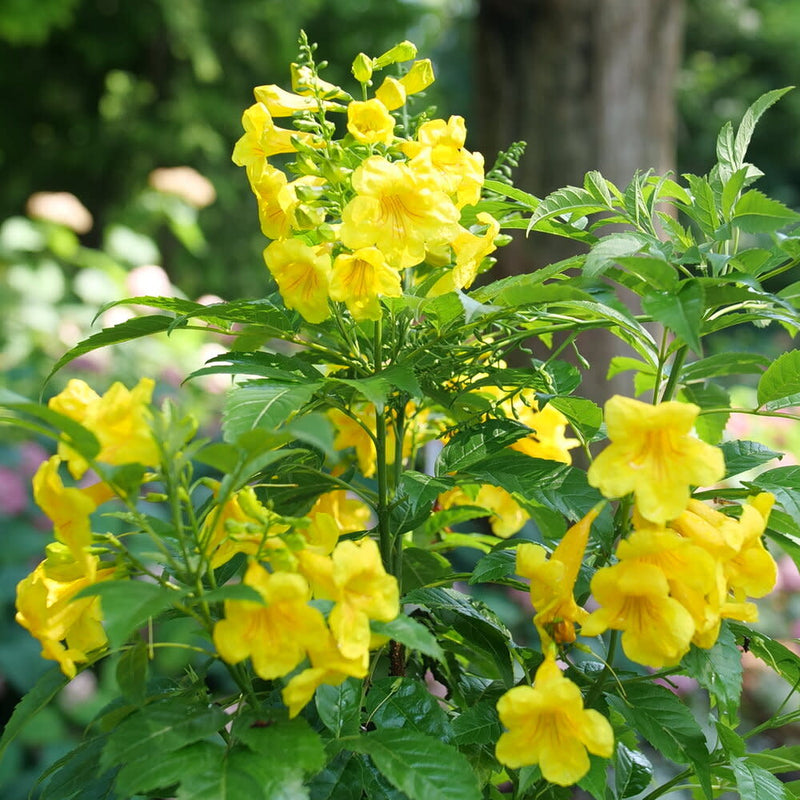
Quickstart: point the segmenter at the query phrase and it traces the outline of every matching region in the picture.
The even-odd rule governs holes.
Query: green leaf
[[[642,237],[631,233],[616,233],[603,238],[595,245],[587,256],[583,270],[585,277],[590,278],[597,277],[616,262],[618,258],[633,255],[639,252],[645,245]]]
[[[744,374],[760,374],[772,363],[770,359],[764,355],[756,353],[740,352],[726,352],[712,355],[687,364],[683,368],[681,376],[683,383],[689,383],[714,377]]]
[[[778,509],[773,508],[770,513],[767,527],[765,534],[781,548],[796,564],[800,569],[800,521]]]
[[[257,777],[239,764],[240,758],[235,758],[233,753],[228,757],[216,761],[206,760],[200,770],[194,770],[184,775],[175,800],[243,800],[267,800],[261,774]],[[278,794],[270,793],[269,800],[279,800]],[[295,795],[296,800],[301,800],[305,795]],[[288,799],[292,795],[283,795],[280,800]],[[280,772],[285,774],[287,770],[285,766]]]
[[[451,742],[454,735],[448,716],[441,707],[438,700],[421,681],[402,677],[387,677],[374,682],[367,696],[366,709],[368,718],[379,730],[394,729],[413,730],[445,742]]]
[[[361,800],[363,785],[363,772],[361,760],[361,756],[346,752],[340,752],[330,761],[328,765],[308,783],[311,800]]]
[[[531,433],[530,428],[514,420],[508,419],[489,419],[478,427],[460,431],[454,435],[441,451],[437,460],[436,470],[437,476],[462,471],[490,456],[503,450],[509,445]]]
[[[729,761],[733,771],[737,789],[741,798],[749,800],[793,800],[793,795],[788,792],[782,782],[765,769],[749,761],[745,758],[733,758]]]
[[[785,94],[794,87],[790,86],[770,91],[762,95],[748,108],[743,117],[736,134],[734,142],[734,165],[738,168],[743,164],[752,135],[758,121],[764,112]]]
[[[321,720],[325,726],[337,738],[357,732],[360,718],[360,708],[362,688],[362,682],[354,678],[348,678],[338,686],[333,686],[326,684],[319,686],[315,693],[315,704]]]
[[[155,617],[183,596],[183,592],[167,589],[159,585],[136,580],[116,580],[94,584],[84,588],[78,593],[77,597],[100,596],[104,622],[111,649],[117,649],[123,645],[132,631],[146,623],[149,618]]]
[[[726,468],[726,479],[748,471],[768,462],[781,455],[778,451],[774,451],[759,443],[745,440],[724,441],[720,446],[724,456]]]
[[[528,224],[528,231],[538,228],[539,223],[557,216],[569,216],[575,214],[583,215],[596,212],[608,210],[604,202],[600,203],[595,199],[592,193],[584,189],[572,186],[567,186],[550,194],[541,201],[538,207],[531,217]]]
[[[728,624],[736,639],[743,643],[747,640],[747,648],[755,656],[761,660],[793,688],[800,685],[800,656],[779,642],[745,624],[729,619]]]
[[[638,751],[632,750],[622,742],[618,742],[616,748],[614,759],[615,771],[615,793],[618,798],[626,798],[642,792],[652,781],[654,772],[652,765],[645,755]]]
[[[144,641],[139,640],[134,645],[124,652],[117,663],[116,672],[117,685],[125,698],[135,704],[141,704],[145,699],[149,662],[147,647]]]
[[[589,753],[590,766],[589,771],[579,780],[577,784],[579,788],[591,795],[596,800],[605,800],[606,796],[607,776],[608,760]]]
[[[690,710],[669,690],[659,685],[626,683],[624,687],[626,697],[608,696],[609,705],[621,714],[633,729],[639,732],[654,748],[673,761],[692,765],[705,795],[709,800],[712,796],[711,788],[709,758],[704,735]]]
[[[228,600],[242,601],[263,604],[265,603],[263,596],[257,590],[250,586],[240,583],[236,584],[228,584],[203,593],[202,598],[205,603],[213,603],[222,602]]]
[[[790,209],[778,201],[770,198],[760,191],[753,189],[744,194],[735,205],[731,224],[748,233],[754,234],[774,232],[793,222],[800,220],[800,215]]]
[[[409,469],[401,474],[397,489],[395,501],[390,510],[389,524],[394,535],[399,535],[415,528],[424,523],[430,516],[432,505],[439,495],[453,486],[450,480],[437,478]]]
[[[555,397],[550,400],[550,404],[565,416],[575,431],[579,433],[585,440],[590,441],[599,430],[602,424],[602,411],[599,406],[592,401],[585,398],[575,397]]]
[[[701,412],[695,423],[695,431],[702,440],[713,445],[719,444],[725,430],[729,417],[729,411],[710,413],[703,413],[702,409],[727,409],[730,404],[730,398],[726,390],[717,384],[708,381],[704,384],[694,383],[684,387],[680,393],[681,398],[695,404],[701,408]]]
[[[786,466],[766,471],[750,482],[744,483],[748,488],[752,487],[762,491],[769,491],[775,496],[776,500],[788,514],[796,519],[800,519],[800,466]]]
[[[102,773],[99,768],[100,756],[106,737],[97,737],[84,742],[78,747],[68,753],[49,768],[40,778],[40,782],[50,778],[39,796],[39,800],[73,800],[77,797],[89,800],[108,797],[111,793],[115,778],[113,773]]]
[[[238,717],[233,729],[233,734],[264,761],[273,762],[278,765],[289,765],[308,773],[315,773],[322,768],[326,760],[322,739],[301,716],[290,720],[270,721],[266,724],[254,714],[250,713]],[[357,696],[356,707],[360,698],[360,682],[349,678],[346,682],[350,693],[354,687]],[[337,687],[324,686],[330,689]]]
[[[223,412],[223,430],[227,441],[234,440],[245,432],[260,428],[272,433],[291,418],[304,406],[319,387],[319,382],[309,382],[302,384],[291,384],[254,382],[235,389],[227,396]]]
[[[742,754],[749,763],[759,766],[773,774],[790,773],[797,771],[797,766],[800,762],[800,745],[791,745],[787,746],[781,746],[746,755]]]
[[[636,276],[647,284],[647,288],[653,288],[657,290],[672,291],[679,280],[675,267],[663,258],[644,255],[629,256],[621,256],[617,258],[617,263],[629,273]]]
[[[495,700],[483,700],[466,708],[463,713],[453,719],[452,724],[456,744],[462,746],[479,744],[484,745],[493,745],[502,733],[502,727],[500,723]]]
[[[467,758],[454,748],[430,736],[405,729],[388,729],[374,731],[360,737],[351,745],[351,749],[368,754],[380,772],[396,787],[403,792],[412,800],[481,800],[481,793],[477,779]]]
[[[105,329],[84,340],[64,354],[56,363],[46,377],[44,383],[48,383],[51,377],[69,362],[81,356],[100,348],[166,331],[174,322],[174,318],[162,315],[152,315],[143,317],[136,317]]]
[[[411,547],[404,549],[402,566],[403,572],[403,585],[406,590],[411,590],[426,586],[433,583],[437,583],[453,572],[451,564],[447,559],[440,555],[421,548]]]
[[[136,761],[152,760],[154,752],[160,755],[178,750],[186,745],[203,740],[214,734],[231,719],[220,708],[213,706],[197,705],[187,697],[180,697],[151,704],[129,715],[117,725],[110,734],[102,756],[101,762],[103,769]]]
[[[679,291],[667,293],[661,292],[646,295],[641,299],[644,311],[673,332],[691,347],[694,351],[699,353],[701,349],[700,338],[700,328],[705,307],[703,287],[697,280],[689,279],[682,282]]]
[[[757,392],[757,400],[759,407],[765,407],[768,411],[800,404],[800,350],[791,350],[782,354],[768,367],[759,380]]]
[[[36,683],[18,703],[5,726],[0,741],[0,757],[11,743],[19,734],[25,725],[33,719],[41,710],[47,706],[50,702],[67,683],[69,679],[62,673],[58,667],[53,667],[42,675]]]
[[[689,183],[693,199],[692,205],[686,210],[692,218],[700,227],[704,234],[713,239],[720,222],[713,190],[707,180],[694,175],[684,175]]]
[[[444,657],[441,649],[433,634],[424,625],[402,613],[393,620],[389,622],[371,621],[370,625],[372,632],[387,637],[402,644],[408,648],[422,653],[430,657],[441,661]]]
[[[490,583],[513,574],[516,567],[516,552],[502,549],[487,554],[478,561],[469,580],[469,584]]]
[[[695,679],[716,698],[721,708],[732,717],[738,710],[742,688],[743,672],[740,653],[733,635],[724,620],[717,641],[710,649],[702,649],[693,645],[682,661],[682,666],[690,677]]]

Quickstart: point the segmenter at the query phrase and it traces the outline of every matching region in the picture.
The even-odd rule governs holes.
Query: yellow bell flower
[[[328,295],[331,267],[331,260],[327,249],[323,247],[313,248],[298,239],[287,239],[273,242],[264,250],[264,258],[270,272],[276,280],[281,295],[287,308],[297,310],[306,321],[314,324],[322,322],[329,317]]]
[[[349,498],[345,490],[337,490],[321,494],[307,515],[311,524],[302,531],[310,546],[318,549],[326,555],[332,552],[341,535],[366,530],[370,519],[370,508],[362,501],[355,498]]]
[[[724,459],[721,450],[705,443],[690,434],[700,409],[696,405],[671,401],[652,406],[626,397],[614,396],[605,404],[605,421],[611,444],[596,457],[588,471],[588,482],[610,498],[619,498],[633,491],[638,512],[646,519],[662,524],[682,514],[690,498],[690,486],[709,485],[722,479],[725,471]]]
[[[369,660],[368,650],[366,648],[354,658],[347,658],[342,655],[332,635],[327,636],[309,649],[309,656],[311,666],[291,678],[282,691],[282,698],[289,710],[289,717],[293,719],[312,698],[317,688],[323,684],[338,686],[348,677],[363,678],[367,676]]]
[[[257,590],[264,603],[232,600],[225,601],[225,617],[216,623],[213,630],[213,642],[222,659],[233,665],[250,657],[256,674],[266,680],[278,678],[288,674],[304,660],[310,647],[328,634],[324,619],[319,611],[308,604],[311,594],[308,584],[301,575],[287,572],[269,573],[255,561],[249,564],[243,583]]]
[[[375,247],[366,247],[351,253],[341,253],[334,261],[330,284],[329,293],[331,299],[344,302],[355,320],[376,320],[381,318],[382,310],[379,301],[379,297],[396,297],[403,296],[399,272],[387,263],[383,253]]]
[[[695,624],[691,614],[680,602],[671,596],[667,577],[659,567],[633,559],[602,568],[595,573],[591,583],[591,590],[600,607],[582,623],[582,636],[596,636],[609,628],[622,630],[622,645],[626,656],[637,663],[656,668],[677,664],[688,650],[695,631]]]
[[[381,102],[389,111],[399,108],[405,104],[407,97],[406,89],[400,80],[390,76],[387,76],[375,93],[375,98]]]
[[[374,144],[379,143],[387,145],[391,143],[394,135],[395,120],[381,101],[377,98],[365,101],[352,101],[347,108],[347,129],[357,142],[364,144]]]
[[[75,420],[93,433],[99,441],[101,449],[96,458],[100,462],[116,466],[129,463],[137,463],[149,466],[159,464],[160,454],[150,427],[150,403],[155,383],[152,379],[142,378],[132,390],[128,390],[121,382],[115,382],[103,396],[98,396],[81,380],[71,379],[64,391],[50,399],[48,404],[50,408]],[[86,460],[62,441],[59,445],[59,455],[67,461],[71,475],[77,479],[83,476],[89,466]]]
[[[446,509],[466,505],[474,505],[485,509],[490,513],[488,519],[493,534],[501,538],[506,539],[518,532],[525,524],[529,518],[527,512],[520,506],[509,492],[499,487],[487,483],[479,487],[474,499],[467,494],[460,486],[439,495],[437,502],[442,509]]]
[[[570,786],[580,780],[589,770],[591,764],[586,751],[604,758],[611,758],[614,745],[613,729],[607,719],[599,711],[584,708],[583,700],[579,687],[563,675],[552,656],[547,656],[537,671],[533,687],[519,685],[505,693],[497,704],[501,722],[508,730],[499,737],[495,750],[497,759],[511,769],[538,764],[546,781],[563,786]]]
[[[311,95],[296,94],[287,91],[274,84],[255,87],[254,92],[255,99],[265,107],[271,117],[288,117],[298,112],[308,111],[315,112],[322,108],[329,110],[337,110],[341,107],[338,104],[326,101],[321,101]]]
[[[561,644],[574,642],[575,638],[575,623],[582,624],[588,613],[577,604],[574,598],[574,588],[584,556],[591,527],[600,510],[599,506],[592,509],[577,523],[569,528],[548,561],[545,550],[540,544],[524,543],[517,548],[516,570],[519,575],[530,579],[530,598],[535,611],[534,622],[544,646],[552,641]]]
[[[83,565],[86,574],[91,576],[90,572],[97,560],[88,551],[92,543],[90,515],[98,506],[114,495],[108,484],[100,483],[85,488],[65,487],[58,471],[61,460],[59,456],[54,456],[42,463],[32,479],[34,500],[54,524],[54,537],[68,547],[75,561]]]
[[[424,260],[427,245],[435,246],[452,240],[459,231],[459,212],[451,200],[433,183],[416,175],[403,163],[390,161],[380,156],[370,156],[353,172],[352,185],[357,194],[343,209],[340,233],[343,244],[351,250],[374,246],[382,251],[388,263],[398,269],[414,266]]]
[[[531,457],[552,460],[570,464],[572,460],[569,451],[579,445],[578,440],[566,437],[567,418],[550,403],[539,411],[534,390],[523,390],[507,404],[501,404],[500,409],[505,411],[509,417],[515,418],[532,429],[534,433],[516,441],[509,447]]]
[[[423,91],[431,85],[435,80],[431,59],[421,59],[414,62],[409,70],[400,78],[400,82],[403,86],[407,95],[414,94]]]
[[[105,646],[107,639],[102,623],[101,599],[97,596],[75,599],[75,595],[82,589],[97,582],[110,579],[114,573],[114,568],[98,569],[100,563],[97,556],[90,555],[88,565],[82,560],[76,560],[66,546],[60,543],[53,543],[47,547],[47,558],[37,566],[33,572],[17,584],[16,595],[16,621],[42,643],[42,657],[57,661],[63,673],[72,679],[77,673],[77,664],[89,661],[89,654]]]
[[[370,477],[376,472],[376,452],[373,437],[375,429],[374,413],[365,408],[360,409],[356,408],[351,411],[355,418],[336,408],[332,408],[326,413],[336,430],[334,441],[334,448],[340,452],[351,447],[355,450],[356,458],[361,472],[364,477]]]

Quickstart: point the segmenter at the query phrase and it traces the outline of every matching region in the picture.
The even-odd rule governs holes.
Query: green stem
[[[378,519],[379,545],[384,567],[388,573],[393,574],[393,545],[389,523],[388,490],[387,445],[386,414],[383,407],[375,406],[375,424],[376,472],[378,496],[376,506],[376,512]],[[374,368],[375,374],[381,370],[382,362],[382,325],[381,320],[376,320],[374,328]]]
[[[609,640],[604,667],[597,679],[587,693],[584,702],[584,707],[591,707],[603,691],[606,681],[613,671],[613,663],[619,638],[619,631],[613,630],[610,635]]]
[[[683,345],[678,348],[675,354],[668,379],[660,398],[660,402],[665,402],[671,400],[675,392],[682,367],[688,352],[688,345]]]

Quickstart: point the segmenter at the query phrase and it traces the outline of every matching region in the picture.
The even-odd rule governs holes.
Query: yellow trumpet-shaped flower
[[[638,512],[646,519],[661,524],[680,515],[685,508],[690,496],[690,486],[709,485],[722,479],[725,469],[722,451],[691,436],[691,431],[700,409],[692,404],[669,401],[654,406],[625,397],[614,396],[605,405],[605,420],[611,444],[596,457],[588,471],[589,484],[598,488],[608,498],[619,498],[633,491]]]
[[[417,175],[404,163],[390,161],[380,156],[370,156],[353,172],[352,185],[357,194],[343,209],[340,233],[343,244],[352,250],[373,246],[382,251],[387,261],[398,270],[420,264],[424,259],[427,245],[436,246],[452,240],[459,231],[459,210],[434,181]]]
[[[305,658],[310,647],[328,635],[324,619],[319,611],[308,604],[311,597],[310,587],[300,574],[283,572],[269,573],[256,562],[250,562],[243,583],[253,588],[261,595],[263,602],[225,600],[225,617],[214,625],[213,636],[214,644],[221,657],[232,665],[250,657],[256,674],[266,680],[282,677],[296,668]]]
[[[331,258],[326,248],[321,247],[314,248],[295,238],[272,242],[264,251],[264,258],[270,272],[276,280],[281,295],[287,308],[296,310],[310,323],[320,323],[329,317],[328,296],[331,268]]]
[[[310,546],[328,555],[333,551],[341,535],[366,530],[370,519],[370,509],[362,500],[347,497],[347,492],[343,490],[335,490],[321,495],[306,516],[310,519],[310,525],[302,531]]]
[[[390,144],[393,138],[394,132],[395,120],[381,101],[378,98],[362,101],[354,101],[349,104],[347,110],[348,121],[347,129],[357,142],[364,144]]]
[[[130,391],[120,382],[114,383],[103,396],[97,395],[85,382],[75,379],[69,381],[64,391],[49,400],[50,408],[75,420],[93,433],[99,441],[101,449],[96,458],[100,462],[116,466],[129,463],[138,463],[148,466],[157,465],[160,460],[160,454],[150,427],[150,405],[154,384],[153,380],[144,378]],[[62,442],[59,446],[59,455],[66,460],[73,478],[81,478],[88,468],[88,462],[74,450]]]
[[[625,654],[635,662],[656,668],[677,664],[688,650],[695,631],[695,624],[691,614],[680,602],[671,596],[668,579],[660,567],[634,559],[599,569],[591,581],[591,591],[601,607],[589,615],[582,625],[582,636],[595,636],[609,628],[623,630],[622,643]]]
[[[499,761],[512,769],[538,764],[545,780],[562,786],[569,786],[580,780],[589,771],[590,761],[586,751],[607,759],[612,755],[614,743],[613,730],[607,719],[598,711],[584,708],[583,700],[579,687],[563,675],[552,656],[547,656],[537,671],[533,687],[519,686],[511,689],[500,698],[497,705],[501,722],[508,730],[500,736],[496,745],[496,755]]]
[[[312,95],[295,94],[287,91],[274,84],[255,87],[254,91],[255,99],[265,107],[271,117],[288,117],[298,112],[306,111],[315,112],[322,108],[329,110],[336,110],[340,108],[338,104],[326,101],[321,101]]]
[[[95,557],[89,555],[89,549],[92,543],[90,515],[99,505],[112,497],[113,493],[107,484],[99,483],[86,488],[65,487],[57,470],[61,462],[60,456],[54,456],[40,466],[33,478],[33,494],[36,502],[53,523],[55,538],[68,547],[75,561],[82,565],[86,574],[93,577],[90,573],[96,562]]]
[[[566,437],[567,418],[550,403],[539,410],[534,390],[524,390],[506,406],[501,404],[501,410],[505,411],[509,417],[515,418],[532,429],[534,433],[516,441],[510,447],[531,457],[552,460],[570,464],[573,459],[568,451],[578,446],[578,440]]]
[[[490,513],[488,521],[494,535],[504,539],[509,538],[523,527],[529,518],[527,512],[519,505],[511,494],[502,488],[487,484],[483,484],[477,490],[474,499],[461,487],[456,487],[440,495],[437,502],[441,508],[445,509],[466,505],[474,505],[485,509]]]
[[[315,597],[334,600],[335,604],[329,615],[329,625],[341,654],[347,659],[358,658],[369,647],[371,635],[369,620],[392,621],[399,612],[399,591],[395,577],[386,573],[377,544],[372,539],[365,537],[358,541],[347,540],[339,543],[330,558],[301,559],[301,566],[314,588]]]
[[[112,568],[98,569],[100,562],[96,555],[87,556],[91,564],[75,559],[67,546],[59,542],[48,545],[46,559],[37,566],[35,570],[17,585],[16,600],[16,621],[42,644],[42,657],[57,661],[63,673],[71,678],[75,676],[78,664],[89,660],[88,654],[105,646],[107,639],[102,623],[101,599],[96,596],[74,599],[80,590],[97,582],[109,579],[115,574]]]
[[[517,550],[517,574],[530,579],[530,597],[535,611],[534,622],[544,645],[552,641],[560,644],[573,642],[575,638],[575,623],[582,624],[588,615],[586,611],[577,604],[574,598],[574,588],[584,556],[592,523],[599,514],[599,507],[594,507],[579,522],[569,528],[548,560],[545,549],[538,544],[522,543]]]
[[[382,312],[379,297],[398,297],[402,295],[400,276],[397,270],[387,264],[384,254],[374,246],[360,249],[353,253],[341,253],[334,261],[329,291],[331,299],[345,302],[354,319],[359,320],[376,320],[381,318]]]

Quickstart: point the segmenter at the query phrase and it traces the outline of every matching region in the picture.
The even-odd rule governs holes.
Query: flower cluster
[[[368,91],[377,70],[414,59],[416,48],[406,41],[374,60],[361,53],[352,69],[361,84],[363,99],[357,101],[341,88],[321,80],[313,63],[292,66],[292,93],[272,84],[255,88],[256,103],[243,112],[244,134],[234,147],[233,162],[245,168],[257,202],[262,231],[271,241],[263,255],[286,306],[299,312],[308,323],[322,323],[342,303],[355,321],[381,319],[381,297],[399,297],[407,287],[433,294],[469,287],[494,247],[500,224],[487,213],[478,211],[469,227],[461,223],[464,210],[478,203],[484,179],[483,157],[465,148],[466,130],[463,118],[408,120],[407,98],[424,90],[435,80],[430,60],[415,60],[400,78],[386,76],[371,98]],[[340,112],[347,119],[340,139],[329,116]],[[281,168],[273,164],[273,157],[294,154],[296,159]],[[289,117],[292,127],[280,128],[274,120]]]

